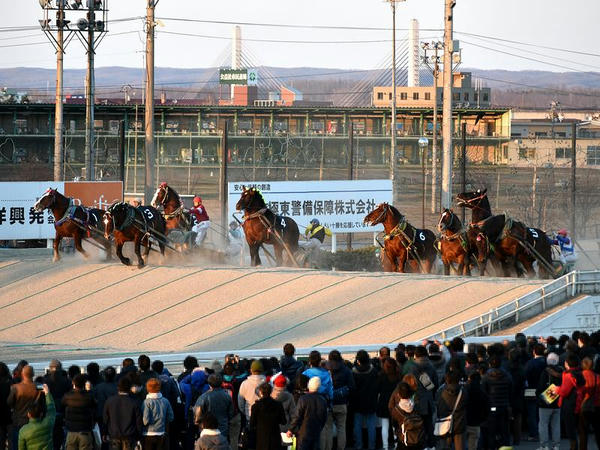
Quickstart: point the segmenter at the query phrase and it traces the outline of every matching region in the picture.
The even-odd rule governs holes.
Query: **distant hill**
[[[600,107],[600,72],[564,72],[488,70],[461,68],[461,70],[472,72],[474,78],[481,78],[483,85],[494,88],[491,101],[497,105],[523,107],[546,107],[552,99],[558,99],[566,107]],[[259,93],[264,95],[268,91],[277,89],[281,83],[293,87],[304,93],[305,99],[333,101],[337,105],[369,105],[371,87],[376,84],[390,84],[390,71],[356,70],[304,67],[291,68],[271,67],[259,67]],[[156,67],[155,74],[157,97],[163,90],[169,97],[182,98],[200,98],[206,95],[218,96],[218,68],[185,69],[166,67]],[[18,68],[0,69],[0,86],[42,95],[47,92],[52,97],[55,83],[55,71],[50,69],[16,67]],[[144,76],[142,68],[112,67],[98,67],[95,73],[98,96],[117,97],[122,95],[122,86],[129,85],[139,88],[143,84]],[[83,94],[86,69],[70,69],[64,72],[65,94]],[[422,84],[431,84],[431,73],[422,70],[421,76]],[[405,83],[407,75],[405,69],[398,72],[399,84]]]

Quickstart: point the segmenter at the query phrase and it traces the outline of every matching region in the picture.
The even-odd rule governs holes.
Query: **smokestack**
[[[238,69],[242,68],[242,64],[241,57],[242,51],[241,28],[236,25],[232,31],[232,43],[231,66],[232,69]],[[231,91],[231,99],[233,102],[234,96],[234,86],[236,85],[231,85],[230,89]]]
[[[419,58],[420,54],[419,31],[419,27],[418,20],[412,19],[409,24],[409,35],[408,50],[409,56],[408,79],[408,87],[415,87],[420,85],[420,75],[419,71],[420,63]]]

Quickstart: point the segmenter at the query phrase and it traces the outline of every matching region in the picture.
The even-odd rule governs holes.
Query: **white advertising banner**
[[[55,237],[54,219],[50,211],[46,210],[42,212],[34,211],[33,207],[36,202],[49,187],[55,188],[60,192],[64,192],[64,182],[45,181],[43,182],[0,182],[0,187],[2,194],[0,198],[0,240],[31,239],[49,239]]]
[[[335,233],[381,231],[383,226],[370,227],[363,224],[364,217],[380,203],[385,202],[392,203],[392,182],[388,179],[383,180],[352,180],[283,182],[228,182],[228,207],[229,217],[232,217],[244,186],[247,188],[254,187],[260,190],[269,209],[279,215],[290,217],[300,225],[300,233],[308,225],[311,219],[315,218],[319,220],[321,224],[329,228]]]

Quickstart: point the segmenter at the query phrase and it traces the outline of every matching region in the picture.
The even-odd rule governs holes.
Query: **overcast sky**
[[[457,0],[455,11],[455,31],[473,33],[527,43],[600,54],[597,44],[597,24],[600,17],[600,0],[495,0]],[[250,0],[160,0],[156,9],[157,18],[181,18],[238,22],[367,27],[391,27],[390,3],[380,0]],[[352,69],[377,68],[391,51],[391,42],[318,44],[253,42],[249,39],[322,41],[391,40],[391,31],[325,30],[255,26],[244,25],[241,32],[254,64],[289,67],[307,66]],[[513,43],[486,40],[457,33],[454,38],[463,41],[463,66],[490,69],[566,71],[570,68],[585,71],[600,71],[600,57],[525,46]],[[224,61],[232,26],[163,20],[164,27],[157,27],[155,66],[191,68],[215,66]],[[21,46],[17,44],[47,42],[41,30],[6,32],[3,28],[37,25],[43,14],[37,0],[0,0],[0,68],[21,66],[55,68],[54,50],[49,43]],[[109,24],[109,34],[97,50],[96,66],[142,67],[143,25],[141,20]],[[406,29],[410,18],[418,18],[421,28],[421,40],[442,39],[442,31],[426,31],[443,28],[443,0],[408,0],[397,5],[397,27]],[[109,20],[145,15],[145,0],[110,0]],[[67,49],[64,68],[85,68],[86,62],[82,44],[75,39]],[[224,39],[170,35],[160,31],[218,36]],[[526,57],[520,58],[472,45],[480,45]],[[398,39],[405,38],[407,31],[397,32]],[[558,66],[544,64],[530,59],[547,61]],[[117,34],[136,30],[140,33]]]

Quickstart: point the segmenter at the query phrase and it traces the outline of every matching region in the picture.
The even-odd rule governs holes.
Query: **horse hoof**
[[[137,269],[141,269],[144,268],[144,263],[138,263],[137,267],[139,268]]]
[[[60,261],[60,257],[53,257],[53,263],[59,262]]]
[[[123,264],[128,266],[132,264],[131,263],[129,258],[125,258],[122,260],[121,261]]]

